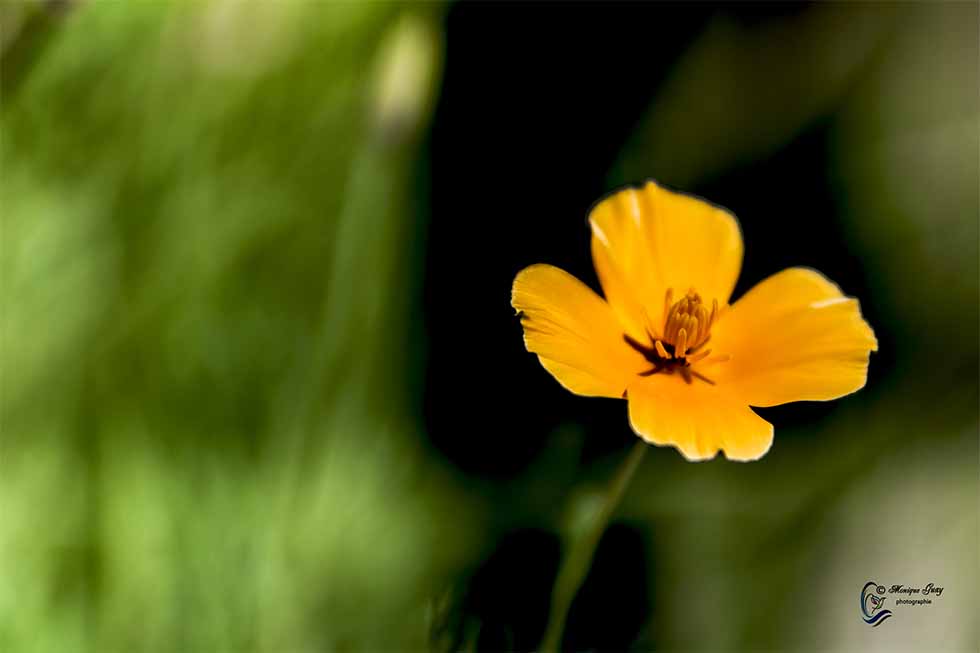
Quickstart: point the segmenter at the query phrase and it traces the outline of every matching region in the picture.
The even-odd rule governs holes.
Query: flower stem
[[[603,505],[585,529],[581,537],[571,543],[563,560],[553,589],[550,615],[540,649],[541,653],[554,653],[560,650],[567,616],[573,600],[585,579],[590,568],[597,546],[606,527],[621,500],[630,481],[649,446],[645,441],[638,440],[610,483]]]

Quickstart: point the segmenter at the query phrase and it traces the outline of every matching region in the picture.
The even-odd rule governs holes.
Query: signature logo
[[[883,585],[879,585],[873,581],[869,581],[864,586],[861,592],[861,608],[863,619],[866,623],[875,628],[892,616],[892,611],[883,608],[886,599],[885,594],[886,589]]]

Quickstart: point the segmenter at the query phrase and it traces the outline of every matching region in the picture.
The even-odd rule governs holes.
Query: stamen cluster
[[[713,300],[710,312],[699,295],[693,288],[676,303],[672,303],[673,294],[672,289],[668,289],[665,297],[664,326],[662,340],[672,346],[674,358],[686,358],[689,352],[694,352],[710,339],[710,330],[718,311],[717,299]],[[711,351],[708,350],[696,355],[698,361]]]
[[[692,364],[703,360],[711,353],[710,349],[700,350],[709,340],[711,327],[719,316],[718,301],[714,299],[709,310],[693,287],[678,302],[673,302],[673,289],[667,289],[665,297],[663,330],[654,329],[648,315],[645,327],[652,345],[642,343],[625,334],[624,340],[647,359],[654,366],[639,375],[647,376],[661,372],[671,374],[677,370],[688,384],[695,377],[712,384],[711,380],[690,368]],[[729,356],[714,356],[707,362],[723,362],[729,360]]]

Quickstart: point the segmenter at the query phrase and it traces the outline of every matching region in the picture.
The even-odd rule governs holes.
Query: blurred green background
[[[218,0],[206,3],[24,2],[0,4],[0,274],[2,378],[0,445],[0,651],[332,651],[533,649],[540,637],[562,538],[574,533],[631,441],[622,404],[567,397],[526,352],[508,302],[510,280],[523,265],[551,261],[591,281],[585,217],[590,202],[619,185],[653,177],[731,207],[742,220],[748,256],[736,295],[786,264],[814,264],[858,297],[882,344],[867,389],[833,405],[770,410],[777,444],[759,464],[686,463],[671,449],[650,451],[574,607],[565,646],[578,649],[977,650],[978,558],[978,6],[965,4],[517,6]],[[908,611],[873,632],[859,619],[857,594],[869,578],[947,588],[934,607]],[[555,184],[573,163],[582,172],[565,187]]]

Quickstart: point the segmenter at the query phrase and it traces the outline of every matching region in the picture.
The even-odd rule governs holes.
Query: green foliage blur
[[[0,651],[203,651],[424,650],[441,645],[432,632],[448,592],[487,555],[516,512],[567,535],[588,512],[614,461],[561,478],[568,505],[536,501],[556,473],[543,461],[501,490],[470,482],[424,444],[419,404],[422,362],[418,317],[426,213],[423,141],[430,124],[443,64],[443,6],[363,2],[248,2],[219,2],[17,4],[1,6],[0,273],[2,384],[0,438]],[[849,250],[867,263],[876,308],[902,350],[883,384],[773,449],[764,465],[688,464],[667,450],[649,457],[622,509],[622,520],[654,526],[658,575],[649,579],[657,600],[656,643],[667,649],[841,649],[865,646],[871,635],[852,616],[857,586],[867,575],[946,583],[957,598],[915,631],[876,632],[879,644],[974,650],[977,640],[977,296],[978,137],[976,20],[919,5],[877,14],[870,5],[848,9],[820,7],[763,28],[716,21],[682,57],[609,175],[610,187],[652,176],[684,188],[769,153],[835,106],[834,176]],[[790,85],[803,66],[819,75],[786,106],[766,103],[762,78]],[[797,598],[807,619],[777,620]],[[836,451],[803,469],[795,461],[819,450]],[[872,539],[879,554],[872,567],[863,552]]]
[[[399,244],[416,229],[410,188],[419,140],[435,90],[441,55],[437,12],[373,3],[249,3],[209,3],[90,3],[54,15],[41,6],[4,5],[7,20],[20,19],[23,40],[31,29],[52,32],[16,62],[30,70],[5,69],[2,163],[4,368],[0,617],[0,650],[374,650],[391,641],[413,649],[425,647],[427,585],[472,547],[461,498],[444,469],[419,456],[411,412],[411,334],[390,325],[405,321],[418,261]],[[442,515],[463,513],[450,525]]]

